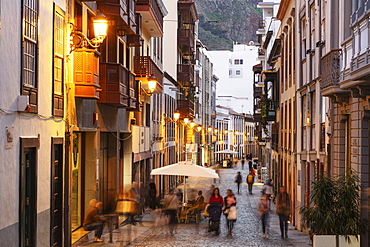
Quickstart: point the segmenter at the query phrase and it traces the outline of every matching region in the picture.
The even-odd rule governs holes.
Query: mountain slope
[[[244,43],[246,44],[250,41],[256,41],[257,38],[255,33],[258,27],[258,20],[260,20],[262,16],[262,11],[256,7],[258,2],[262,0],[194,0],[196,4],[197,9],[200,20],[199,23],[199,39],[211,50],[226,49],[231,50],[233,42]]]

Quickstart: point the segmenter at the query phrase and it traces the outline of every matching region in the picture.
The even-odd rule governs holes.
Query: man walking
[[[276,213],[278,214],[279,218],[280,227],[281,233],[281,238],[288,238],[288,233],[287,235],[288,229],[288,224],[290,213],[291,213],[290,198],[289,194],[286,192],[286,188],[284,187],[280,187],[279,192],[279,193],[276,198]]]
[[[247,176],[247,181],[249,194],[252,194],[252,190],[254,182],[254,177],[252,172],[251,170]]]

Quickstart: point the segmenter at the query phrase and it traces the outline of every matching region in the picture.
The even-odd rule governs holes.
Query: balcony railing
[[[254,97],[256,98],[257,97],[261,97],[263,92],[262,91],[262,87],[254,87]]]
[[[137,111],[139,111],[139,89],[138,84],[135,78],[135,75],[131,73],[128,74],[129,84],[129,105],[128,110]]]
[[[194,83],[194,69],[193,65],[178,64],[177,67],[177,79],[182,82],[184,86],[190,86],[193,81]]]
[[[157,80],[157,87],[156,91],[160,94],[163,90],[163,73],[162,71],[150,57],[151,56],[135,56],[134,59],[134,72],[136,75],[136,77],[150,77],[153,73]]]
[[[329,53],[322,57],[322,74],[321,89],[328,88],[326,87],[338,85],[340,77],[340,49],[334,49],[329,52]]]
[[[194,34],[191,29],[179,29],[177,30],[178,34],[178,45],[181,45],[186,46],[192,49],[194,48],[195,38],[194,39]]]
[[[141,13],[144,19],[150,22],[151,20],[155,22],[158,25],[156,25],[159,30],[156,30],[162,34],[163,32],[163,21],[164,15],[161,10],[158,3],[158,0],[137,0],[136,3],[136,12]]]
[[[136,21],[135,18],[135,0],[97,0],[98,9],[102,9],[104,14],[109,18],[117,20],[116,26],[118,31],[124,31],[126,35],[129,34],[134,34],[135,32]]]
[[[141,22],[142,24],[142,18],[140,14],[138,13],[137,12],[135,16],[136,22],[136,27],[134,28],[135,32],[135,34],[129,35],[127,35],[127,40],[128,46],[133,47],[138,47],[142,45],[142,37],[141,39],[142,31],[142,27]]]
[[[100,83],[102,90],[100,94],[100,98],[98,102],[103,103],[109,104],[120,107],[129,107],[129,97],[128,93],[129,83],[128,76],[130,72],[126,68],[119,64],[115,63],[100,63]]]
[[[184,116],[192,118],[194,117],[194,102],[193,102],[190,100],[177,100],[177,108],[180,113],[181,116]]]
[[[99,85],[99,57],[97,54],[95,49],[79,49],[74,51],[75,57],[74,69],[75,79],[75,97],[92,98],[98,99],[99,97],[100,86]]]
[[[259,20],[258,27],[259,28],[261,29],[265,27],[265,21],[263,20]]]

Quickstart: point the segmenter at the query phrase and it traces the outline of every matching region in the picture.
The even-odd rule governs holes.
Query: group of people
[[[237,218],[236,217],[236,202],[237,204],[236,198],[234,194],[231,189],[228,189],[227,192],[226,196],[223,198],[220,194],[219,188],[214,188],[213,184],[210,189],[213,190],[209,200],[209,205],[216,203],[220,204],[218,206],[223,208],[223,214],[225,215],[227,226],[228,231],[228,235],[232,236],[232,231],[234,227],[234,224]],[[212,229],[216,231],[217,236],[220,232],[219,227]]]
[[[225,198],[221,196],[219,188],[215,188],[212,184],[209,190],[204,197],[202,191],[198,191],[198,195],[193,202],[193,206],[188,209],[188,212],[194,212],[199,208],[198,206],[208,203],[210,209],[219,208],[214,212],[220,212],[220,217],[212,218],[215,227],[209,228],[209,231],[215,231],[217,236],[220,232],[219,225],[222,212],[225,217],[228,232],[227,235],[231,236],[237,217],[236,209],[237,200],[232,190],[228,188]],[[131,200],[137,202],[136,212],[129,212],[126,220],[120,224],[122,226],[128,224],[135,224],[134,216],[143,213],[143,203],[140,197],[145,196],[145,203],[149,208],[156,209],[158,205],[156,196],[157,192],[155,183],[151,179],[147,195],[142,194],[135,181],[132,185],[132,188],[122,198],[123,201]],[[102,207],[102,203],[94,199],[90,201],[90,209],[87,214],[83,226],[86,231],[96,230],[94,241],[101,242],[101,236],[106,218],[101,215]],[[182,192],[171,189],[164,199],[162,211],[169,217],[168,223],[170,235],[173,235],[178,222],[177,218],[180,205],[183,196]],[[281,187],[274,201],[276,204],[276,213],[279,217],[281,233],[282,238],[288,238],[288,223],[291,212],[289,195],[286,191],[285,187]],[[262,225],[262,237],[267,238],[266,229],[268,220],[271,210],[271,202],[274,195],[273,181],[270,178],[264,185],[261,191],[262,195],[257,208],[260,213],[260,217]],[[249,194],[252,194],[252,190],[256,174],[252,166],[246,178]],[[243,180],[240,172],[237,172],[235,179],[237,186],[237,193],[240,194],[240,186]],[[208,197],[206,201],[205,196]],[[200,213],[199,209],[197,212]]]
[[[290,197],[286,190],[285,186],[280,187],[275,200],[276,206],[276,213],[279,217],[280,228],[281,234],[281,238],[288,238],[288,229],[289,219],[291,212],[290,201]],[[262,237],[266,238],[266,230],[267,222],[271,208],[271,197],[273,193],[272,186],[272,181],[270,180],[263,186],[261,199],[258,205],[258,209],[260,213],[262,225]]]

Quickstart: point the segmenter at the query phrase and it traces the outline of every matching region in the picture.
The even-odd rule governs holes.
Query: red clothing
[[[224,203],[223,198],[220,196],[219,196],[216,198],[215,196],[211,196],[209,202],[210,205],[212,202],[217,202],[221,204],[222,206]]]

